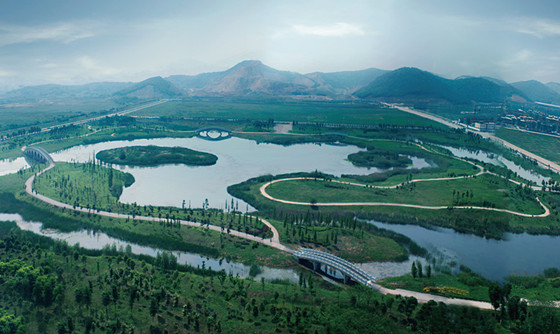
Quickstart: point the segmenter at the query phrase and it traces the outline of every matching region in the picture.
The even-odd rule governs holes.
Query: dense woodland
[[[221,333],[251,332],[304,333],[410,333],[498,333],[502,332],[549,333],[560,331],[560,316],[556,310],[544,307],[505,307],[500,311],[482,311],[473,308],[455,307],[433,302],[421,305],[413,298],[383,296],[359,286],[335,286],[307,273],[298,285],[241,280],[223,273],[180,266],[173,257],[165,253],[155,258],[137,257],[124,250],[109,247],[101,251],[88,251],[15,229],[13,223],[3,222],[0,226],[0,291],[0,333],[140,333],[210,332]],[[498,286],[495,290],[497,304],[506,298]]]

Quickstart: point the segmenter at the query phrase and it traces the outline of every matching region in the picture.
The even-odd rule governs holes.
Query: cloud
[[[89,75],[94,78],[101,78],[105,76],[113,76],[121,73],[121,71],[117,69],[112,68],[101,65],[94,59],[88,56],[81,56],[76,59],[77,64],[83,71]]]
[[[334,24],[326,25],[319,25],[315,26],[303,25],[293,25],[292,28],[293,30],[302,35],[310,35],[328,37],[334,37],[349,36],[353,35],[358,36],[365,34],[363,30],[358,26],[343,22],[339,22]]]
[[[4,69],[0,69],[0,78],[7,77],[9,77],[13,75],[13,72],[2,70]]]
[[[513,23],[511,25],[513,30],[519,33],[531,35],[540,39],[548,37],[560,36],[560,23],[550,21],[541,19],[518,19]]]
[[[54,41],[68,44],[81,39],[93,37],[96,24],[91,22],[65,22],[48,25],[38,26],[0,25],[0,45],[6,45],[24,43],[30,43],[40,41]]]

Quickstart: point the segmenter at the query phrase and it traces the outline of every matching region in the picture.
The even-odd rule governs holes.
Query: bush
[[[536,275],[538,276],[509,276],[505,279],[513,285],[522,286],[520,287],[529,288],[535,288],[545,281],[544,277],[540,275]]]
[[[560,277],[560,269],[556,268],[548,268],[544,270],[544,276],[547,278],[553,278]]]

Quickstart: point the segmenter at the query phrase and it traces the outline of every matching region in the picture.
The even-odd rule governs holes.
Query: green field
[[[128,187],[134,183],[134,178],[131,174],[93,164],[81,164],[57,163],[54,169],[47,172],[39,177],[35,180],[34,189],[46,196],[71,205],[100,210],[101,209],[108,211],[116,211],[121,205],[118,201],[124,187]]]
[[[205,166],[214,165],[218,159],[215,155],[186,148],[180,147],[139,146],[124,147],[101,151],[96,154],[96,158],[106,163],[112,164],[136,166],[154,166],[166,164],[183,164],[191,166]]]
[[[266,190],[268,194],[275,198],[285,200],[310,203],[324,203],[339,202],[343,203],[360,202],[401,203],[430,206],[477,206],[506,209],[531,214],[539,214],[543,212],[542,208],[534,198],[532,192],[527,193],[520,187],[498,177],[485,174],[477,177],[442,181],[432,181],[411,183],[395,189],[377,189],[343,184],[321,180],[290,180],[271,184]]]
[[[514,145],[540,156],[553,162],[560,163],[560,138],[558,137],[539,134],[516,130],[501,127],[497,130],[495,134],[497,137],[509,142]]]
[[[173,101],[137,112],[136,115],[156,116],[174,118],[206,118],[263,120],[271,119],[279,121],[318,122],[378,125],[406,125],[444,127],[438,123],[400,111],[366,103],[344,103],[334,102],[330,103],[320,102],[302,102],[274,101],[268,102],[246,101],[216,101],[200,99],[196,100]]]
[[[312,173],[295,173],[283,175],[253,178],[241,183],[228,187],[228,192],[234,196],[242,199],[259,210],[262,214],[278,216],[284,214],[295,214],[304,215],[310,212],[316,215],[329,216],[356,216],[363,219],[373,219],[386,222],[408,224],[413,223],[427,227],[439,226],[452,228],[459,232],[469,233],[492,238],[501,239],[504,232],[544,234],[560,235],[560,224],[557,211],[560,206],[560,195],[553,193],[539,193],[539,198],[550,207],[552,213],[548,217],[536,218],[516,216],[508,213],[483,210],[465,209],[429,210],[405,207],[396,208],[387,206],[322,206],[296,205],[286,204],[270,200],[260,195],[259,189],[264,183],[277,179],[293,177],[318,177]],[[494,190],[489,194],[506,203],[511,208],[517,206],[521,209],[526,207],[536,209],[538,214],[544,211],[534,200],[535,193],[526,189],[515,190],[516,186],[508,183],[503,186],[514,187],[511,191],[518,192],[521,197],[527,191],[527,203],[518,197],[511,200],[505,197],[500,189],[511,189],[509,188],[496,188],[499,184],[489,184]],[[468,199],[466,190],[455,192],[455,198],[459,197],[459,202],[470,201],[470,190]],[[448,199],[453,200],[453,189],[460,190],[450,183],[451,187],[447,189],[437,189],[436,195],[441,191],[449,195]],[[408,200],[407,191],[416,191],[409,185],[397,191],[402,191],[403,196]],[[486,188],[482,187],[478,193],[473,190],[473,200],[477,194],[483,196]],[[316,182],[323,187],[321,180]]]
[[[270,231],[263,228],[263,223],[255,218],[240,214],[226,213],[214,210],[197,210],[148,206],[140,206],[124,204],[118,201],[118,197],[110,189],[109,180],[113,174],[112,188],[122,192],[122,187],[131,181],[127,174],[108,168],[92,164],[76,164],[58,163],[53,169],[38,177],[35,184],[35,189],[42,194],[68,204],[91,209],[125,213],[133,216],[148,216],[164,218],[169,222],[163,226],[178,226],[174,223],[179,219],[220,226],[225,230],[237,230],[265,237],[271,237]],[[282,240],[295,246],[306,246],[313,245],[321,247],[354,262],[405,260],[408,254],[401,246],[391,239],[374,235],[366,231],[344,228],[341,223],[335,220],[334,226],[318,228],[311,231],[304,226],[291,227],[291,231],[299,230],[297,236],[289,233],[285,225],[276,222],[277,228],[283,233]],[[204,241],[205,232],[202,236],[188,228],[172,229],[158,229],[158,223],[142,222],[133,222],[131,226],[121,220],[113,220],[102,217],[95,217],[104,226],[114,221],[120,221],[112,226],[126,232],[139,233],[146,236],[151,234],[158,235],[172,231],[173,240],[193,245],[197,244],[223,248],[223,237],[217,238],[219,234],[207,231],[212,237]],[[272,254],[267,254],[264,250],[257,254],[234,255],[241,260],[262,256],[269,263],[276,265],[287,263],[283,258],[275,264]],[[224,249],[223,254],[238,254],[239,252]],[[72,216],[82,217],[83,213],[73,212]],[[242,241],[246,246],[253,245],[246,241]],[[336,245],[333,237],[336,231]],[[179,238],[174,234],[179,234]]]
[[[25,127],[36,126],[43,127],[77,120],[86,116],[94,116],[103,114],[118,106],[117,104],[111,101],[84,101],[68,103],[40,104],[42,103],[12,104],[0,106],[0,136],[17,132],[19,128]]]

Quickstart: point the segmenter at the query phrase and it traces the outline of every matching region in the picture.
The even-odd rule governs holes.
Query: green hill
[[[174,85],[170,82],[158,76],[147,79],[121,91],[116,92],[114,95],[118,97],[125,97],[142,99],[165,98],[174,98],[183,95],[184,91]]]
[[[527,95],[531,100],[539,102],[549,103],[556,104],[560,104],[560,93],[557,92],[550,87],[538,81],[531,80],[529,81],[524,81],[512,83],[512,87],[513,86],[521,91]]]
[[[355,93],[355,96],[362,98],[389,98],[399,100],[440,100],[460,104],[482,102],[490,103],[493,102],[501,102],[505,99],[517,95],[525,98],[525,95],[513,87],[507,84],[499,84],[494,81],[485,78],[469,77],[463,77],[453,80],[443,78],[426,71],[415,68],[405,67],[382,75],[366,86]]]

